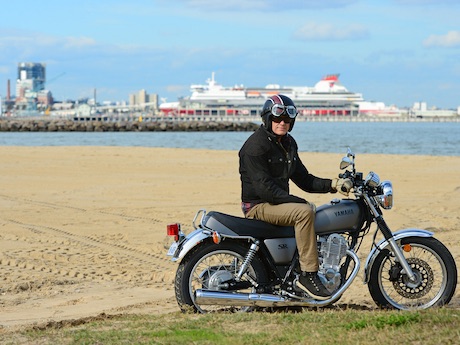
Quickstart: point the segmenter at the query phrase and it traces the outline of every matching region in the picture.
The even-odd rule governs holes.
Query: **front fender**
[[[173,261],[177,261],[181,259],[192,249],[197,245],[202,242],[206,239],[212,237],[212,233],[210,231],[201,229],[197,229],[186,236],[184,240],[180,242],[171,260]]]
[[[370,270],[372,267],[375,259],[381,250],[385,249],[389,244],[387,240],[383,239],[375,246],[373,248],[367,258],[364,270],[364,284],[367,284],[369,280]],[[393,234],[395,241],[405,238],[410,237],[433,237],[434,234],[431,232],[426,230],[413,228],[408,228],[410,229],[405,229],[398,231]]]

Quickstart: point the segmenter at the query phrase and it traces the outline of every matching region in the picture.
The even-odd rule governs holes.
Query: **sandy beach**
[[[125,313],[165,313],[178,312],[173,290],[173,281],[177,264],[171,262],[166,252],[171,241],[166,235],[166,224],[180,222],[187,233],[192,229],[192,219],[198,209],[217,210],[241,216],[237,151],[112,147],[0,147],[0,334],[17,328],[51,322]],[[395,207],[383,214],[393,230],[411,227],[428,229],[450,249],[458,265],[460,261],[460,157],[374,155],[357,153],[357,170],[366,173],[371,170],[392,181],[395,192]],[[341,154],[301,153],[301,158],[313,174],[331,178],[337,176]],[[339,303],[375,308],[374,304],[362,282],[362,271]],[[329,201],[337,195],[307,195],[292,186],[292,193],[305,197],[318,205]],[[363,259],[368,255],[371,239],[369,235],[359,254]],[[450,306],[460,309],[460,292],[458,288]]]

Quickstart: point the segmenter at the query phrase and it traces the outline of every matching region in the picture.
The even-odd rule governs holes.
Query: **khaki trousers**
[[[296,243],[298,248],[300,265],[302,271],[311,272],[317,272],[319,267],[316,235],[314,230],[315,214],[315,206],[307,203],[287,203],[275,205],[267,203],[261,203],[252,207],[246,215],[247,218],[252,218],[264,221],[273,224],[281,226],[294,226]]]

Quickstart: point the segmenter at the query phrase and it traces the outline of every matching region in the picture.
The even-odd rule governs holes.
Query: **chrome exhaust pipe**
[[[287,297],[270,294],[244,293],[238,293],[232,292],[205,290],[199,289],[195,291],[195,302],[199,305],[209,305],[232,306],[279,307],[302,307],[325,306],[335,301],[340,295],[335,294],[329,299],[325,301],[320,301],[312,299],[294,299]]]
[[[285,297],[268,294],[244,293],[239,293],[220,291],[215,291],[199,289],[195,291],[195,302],[199,305],[219,305],[226,306],[230,305],[237,306],[250,306],[267,307],[284,306],[288,301]]]
[[[351,273],[349,278],[342,287],[337,290],[328,300],[322,301],[311,299],[295,299],[291,297],[269,294],[245,293],[241,293],[225,291],[209,290],[197,289],[195,292],[195,302],[199,305],[243,306],[270,307],[282,307],[293,306],[302,307],[325,306],[337,301],[348,287],[349,287],[356,276],[360,268],[359,259],[355,253],[347,249],[347,254],[351,256],[355,263],[355,267]]]

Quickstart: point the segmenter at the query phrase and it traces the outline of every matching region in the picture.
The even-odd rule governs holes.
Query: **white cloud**
[[[423,42],[423,45],[427,47],[460,47],[460,31],[449,31],[447,34],[443,35],[431,35],[426,38]]]
[[[224,1],[208,0],[180,0],[187,5],[194,8],[199,8],[205,10],[233,10],[237,11],[244,10],[256,10],[269,11],[273,10],[280,11],[296,9],[327,8],[334,8],[347,6],[358,1],[356,0],[330,0],[326,1],[310,0],[285,0],[281,2],[277,0],[228,0]]]
[[[434,5],[438,6],[447,5],[458,5],[458,0],[395,0],[396,4],[407,5],[415,6]]]
[[[328,41],[349,40],[361,39],[366,38],[369,36],[368,30],[364,27],[360,25],[349,25],[345,27],[337,27],[331,24],[326,23],[322,24],[312,22],[308,23],[299,29],[293,34],[294,38],[299,40],[312,41],[320,41],[324,40]]]
[[[4,35],[0,36],[0,48],[4,49],[30,44],[34,42],[35,41],[33,38],[26,36],[13,35],[9,34],[10,35]]]
[[[66,48],[79,48],[95,46],[96,45],[96,41],[92,38],[88,37],[67,37],[63,39],[63,46]]]
[[[86,37],[69,37],[61,38],[56,36],[46,35],[39,33],[11,32],[6,35],[0,35],[0,47],[4,49],[9,48],[15,48],[21,50],[30,50],[51,47],[57,48],[62,47],[70,49],[94,46],[96,43],[94,39]]]
[[[180,93],[188,91],[189,87],[188,86],[180,85],[167,85],[166,88],[167,92],[174,93]]]

